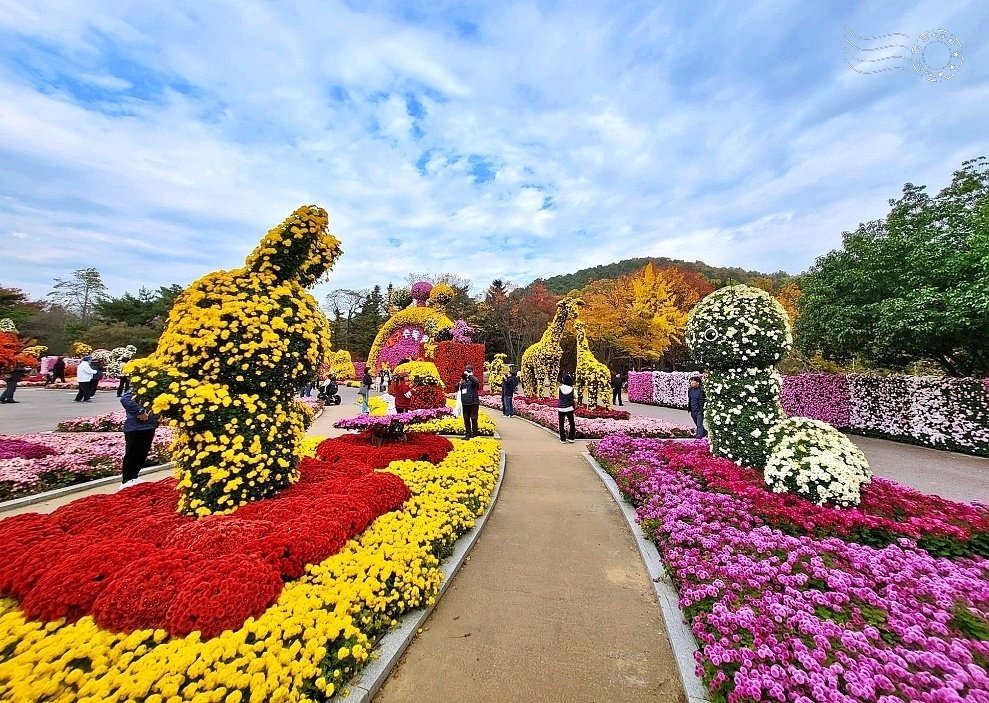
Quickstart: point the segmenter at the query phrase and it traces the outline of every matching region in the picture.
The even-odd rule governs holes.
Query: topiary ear
[[[333,265],[342,252],[339,241],[328,232],[328,216],[324,209],[314,206],[302,206],[279,225],[269,231],[246,260],[246,267],[263,278],[279,282],[296,281],[304,287],[309,287],[316,283]]]

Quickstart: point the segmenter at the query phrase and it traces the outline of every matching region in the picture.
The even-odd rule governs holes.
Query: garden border
[[[116,474],[106,477],[98,478],[64,487],[0,502],[0,514],[39,503],[44,502],[87,490],[121,482],[121,474]],[[175,467],[173,462],[142,468],[139,472],[139,477],[149,474],[158,473]]]
[[[644,564],[649,574],[662,614],[682,686],[688,703],[710,703],[707,688],[696,674],[694,656],[697,651],[697,643],[678,604],[679,597],[663,565],[658,549],[644,534],[637,520],[634,508],[623,498],[615,481],[587,451],[582,456],[608,489],[624,517],[634,537]]]
[[[346,686],[350,694],[344,698],[339,692],[330,700],[351,703],[369,703],[377,693],[417,634],[419,629],[436,607],[435,603],[430,607],[411,612],[404,617],[401,625],[385,634],[374,647],[380,656],[368,665],[355,680]],[[474,527],[457,540],[453,555],[439,566],[444,576],[435,602],[438,603],[459,570],[463,566],[496,504],[505,472],[506,454],[503,447],[500,453],[499,475],[486,511],[476,522]]]

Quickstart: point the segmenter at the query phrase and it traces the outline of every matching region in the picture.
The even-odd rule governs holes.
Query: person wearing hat
[[[463,413],[466,440],[478,436],[478,417],[480,401],[478,392],[479,386],[479,381],[474,375],[472,365],[466,365],[462,378],[458,386],[458,391]]]
[[[397,413],[409,411],[411,407],[411,403],[412,389],[408,382],[408,371],[402,371],[395,374],[396,379],[395,398],[395,408]]]
[[[704,417],[705,396],[702,386],[702,377],[699,375],[695,375],[690,378],[688,393],[688,410],[695,424],[696,429],[695,434],[695,438],[703,438],[708,435],[703,423]]]
[[[90,396],[91,385],[96,375],[96,370],[90,363],[93,357],[86,355],[78,364],[76,373],[78,385],[78,390],[77,395],[74,400],[76,402],[91,402]]]

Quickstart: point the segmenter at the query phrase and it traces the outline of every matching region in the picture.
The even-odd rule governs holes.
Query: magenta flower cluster
[[[5,451],[0,458],[0,498],[7,499],[103,476],[120,473],[124,450],[124,436],[122,432],[105,433],[99,432],[60,432],[20,435],[15,438],[0,438]],[[161,427],[156,433],[149,460],[152,464],[168,462],[167,448],[172,438],[171,428]],[[23,452],[18,456],[15,447],[23,447]],[[46,448],[48,452],[36,448],[40,446]]]
[[[989,456],[989,379],[949,378],[912,376],[897,374],[882,376],[867,374],[799,374],[783,377],[782,404],[787,415],[819,419],[837,428],[863,434],[911,442],[937,448]],[[629,372],[629,396],[631,401],[680,408],[686,407],[688,382],[691,372]]]
[[[982,558],[952,559],[932,556],[907,538],[880,549],[837,538],[790,534],[766,524],[753,510],[752,502],[733,493],[709,491],[694,473],[683,468],[707,453],[704,442],[662,443],[619,436],[606,438],[592,447],[637,507],[638,519],[659,548],[667,569],[680,593],[680,604],[698,642],[697,671],[710,689],[712,700],[738,703],[769,700],[805,703],[989,701],[989,643],[986,639],[989,611],[989,562]]]
[[[405,426],[427,421],[450,415],[453,411],[447,407],[418,409],[396,414],[380,415],[371,415],[363,414],[355,417],[338,420],[332,425],[336,428],[361,431],[369,429],[374,430],[397,430]]]
[[[427,335],[422,328],[415,326],[407,326],[391,335],[388,343],[381,350],[378,357],[378,365],[385,364],[392,370],[404,360],[419,358],[422,347],[421,339]]]
[[[473,337],[475,331],[465,320],[457,320],[452,330],[452,341],[457,343],[468,344],[472,343]]]
[[[611,434],[620,433],[637,437],[688,437],[693,435],[694,429],[685,425],[680,425],[659,419],[637,416],[632,416],[626,420],[606,418],[593,418],[575,417],[576,437],[586,439],[604,437]],[[558,409],[535,402],[527,402],[524,398],[516,397],[513,402],[514,410],[516,414],[554,431],[558,429]],[[481,395],[481,404],[487,407],[501,409],[500,396]]]
[[[423,306],[428,299],[433,286],[429,281],[420,281],[412,285],[411,290],[411,296],[417,303]]]

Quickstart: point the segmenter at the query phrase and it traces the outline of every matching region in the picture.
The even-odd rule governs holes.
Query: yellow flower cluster
[[[334,374],[338,380],[351,379],[356,378],[356,370],[350,352],[346,350],[339,350],[331,354],[330,363],[330,373]]]
[[[584,303],[581,299],[574,297],[566,297],[557,302],[557,311],[544,332],[540,340],[526,348],[521,359],[520,376],[524,391],[528,395],[539,397],[555,397],[563,351],[560,341],[569,324],[578,319],[579,309]]]
[[[456,295],[456,291],[450,285],[443,283],[438,283],[431,288],[428,300],[431,306],[438,308],[443,308],[448,304],[453,301]]]
[[[464,435],[465,429],[463,418],[448,416],[417,423],[413,427],[411,431],[451,435]],[[494,436],[496,429],[495,423],[483,409],[478,411],[478,433],[485,436]],[[455,406],[455,401],[447,399],[447,407]]]
[[[385,322],[379,330],[368,356],[367,367],[374,372],[378,367],[378,357],[384,344],[392,333],[400,329],[404,326],[418,326],[425,330],[429,324],[429,327],[438,331],[454,327],[454,322],[439,309],[430,307],[414,307],[401,310],[396,313]]]
[[[607,366],[597,360],[590,349],[584,322],[578,318],[574,323],[575,334],[577,338],[577,360],[575,374],[575,397],[578,403],[584,402],[590,408],[599,407],[610,408],[612,396],[611,385],[611,375]]]
[[[500,448],[496,440],[476,439],[469,442],[454,441],[454,449],[440,464],[406,461],[394,462],[387,469],[402,477],[413,494],[403,510],[383,515],[333,557],[308,569],[304,577],[285,586],[277,602],[257,619],[251,618],[240,629],[203,642],[197,632],[183,638],[171,638],[162,630],[117,634],[99,629],[89,615],[72,624],[26,621],[13,600],[0,598],[0,700],[24,703],[122,703],[127,700],[148,703],[290,702],[324,700],[342,687],[370,658],[372,642],[405,611],[434,602],[442,577],[438,562],[451,552],[453,544],[485,510],[498,475]]]
[[[405,372],[409,374],[409,380],[414,385],[432,385],[444,388],[445,386],[434,363],[425,361],[412,361],[397,365],[394,371],[395,375]]]
[[[492,393],[500,393],[503,382],[509,371],[509,366],[507,363],[507,355],[503,353],[497,353],[492,361],[485,363],[484,379]]]
[[[20,352],[24,355],[38,359],[48,351],[48,347],[43,345],[36,345],[34,346],[26,347]]]
[[[94,348],[90,345],[81,341],[74,341],[71,346],[71,352],[73,357],[79,358],[91,354]]]
[[[296,389],[308,380],[315,381],[318,368],[330,349],[329,324],[313,296],[304,289],[317,281],[341,254],[338,240],[329,233],[327,212],[315,206],[303,206],[265,235],[241,269],[213,272],[199,279],[177,298],[156,350],[150,357],[130,362],[126,367],[137,400],[165,417],[177,430],[173,456],[179,469],[180,511],[198,515],[230,511],[239,505],[271,495],[297,480],[297,449],[306,425],[306,413],[293,399]]]

